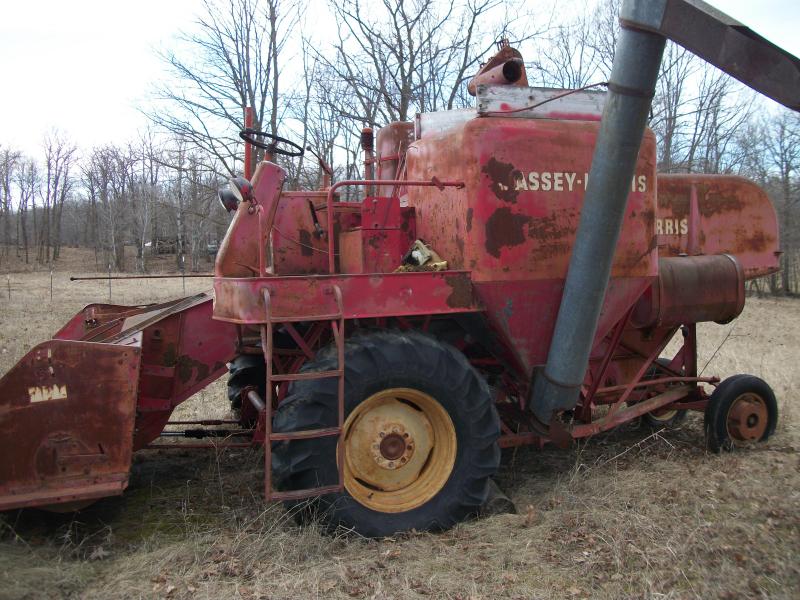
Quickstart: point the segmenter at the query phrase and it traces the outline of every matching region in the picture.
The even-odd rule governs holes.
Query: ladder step
[[[308,439],[332,436],[340,434],[341,430],[339,427],[332,427],[330,428],[323,428],[312,430],[308,430],[291,432],[271,433],[269,437],[270,441],[278,441],[291,440]]]
[[[282,492],[271,491],[269,500],[275,501],[296,500],[331,493],[343,491],[343,486],[336,485],[313,488],[302,490],[297,490]]]
[[[342,312],[333,314],[315,315],[289,316],[268,316],[268,322],[277,323],[289,323],[309,321],[336,320],[340,320],[343,316]]]
[[[290,381],[313,380],[342,376],[343,371],[339,369],[338,370],[322,371],[314,371],[290,374],[279,374],[271,375],[271,382]]]

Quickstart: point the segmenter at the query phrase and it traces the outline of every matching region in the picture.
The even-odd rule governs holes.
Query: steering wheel
[[[240,138],[249,143],[270,153],[292,157],[302,156],[304,152],[302,147],[287,139],[251,128],[247,128],[239,132]],[[284,144],[292,148],[296,149],[296,151],[285,150],[277,147],[277,143]],[[259,141],[256,137],[262,137],[269,138],[273,142],[267,143]]]

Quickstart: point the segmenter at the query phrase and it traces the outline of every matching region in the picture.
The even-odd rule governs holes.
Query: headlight
[[[242,177],[237,177],[230,180],[228,188],[218,190],[218,198],[223,208],[228,212],[236,210],[239,204],[244,201],[252,201],[253,197],[253,189],[251,183],[246,179]]]

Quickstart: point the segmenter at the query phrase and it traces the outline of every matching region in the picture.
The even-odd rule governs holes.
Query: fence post
[[[185,255],[181,253],[181,272],[183,288],[183,294],[185,297],[186,293],[185,274]]]
[[[8,275],[7,278],[7,287],[8,299],[11,300],[11,284],[10,275]]]
[[[50,299],[52,303],[53,297],[53,272],[52,263],[50,266]]]
[[[110,304],[112,297],[111,268],[111,264],[109,261],[108,266],[108,291],[109,295],[108,296],[109,302]]]

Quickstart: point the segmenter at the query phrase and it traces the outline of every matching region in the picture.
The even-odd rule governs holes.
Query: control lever
[[[333,170],[321,156],[309,145],[305,149],[317,158],[318,163],[324,174],[323,181],[323,188],[329,188],[334,175]]]
[[[314,230],[314,235],[317,239],[321,239],[324,235],[324,231],[321,226],[319,220],[317,216],[316,209],[312,201],[313,200],[308,199],[308,204],[310,211],[315,231]]]

